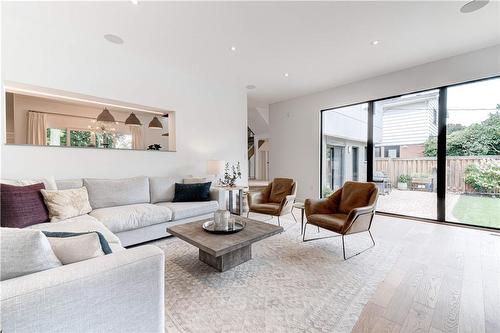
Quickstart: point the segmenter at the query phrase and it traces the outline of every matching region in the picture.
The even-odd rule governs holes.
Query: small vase
[[[230,211],[220,209],[215,212],[214,213],[214,229],[218,231],[227,231],[228,229],[229,222],[230,216]]]

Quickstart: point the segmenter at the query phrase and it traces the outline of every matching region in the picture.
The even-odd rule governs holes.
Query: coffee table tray
[[[234,226],[233,228],[226,230],[216,230],[214,221],[208,221],[203,223],[202,228],[206,231],[210,233],[217,234],[231,234],[236,233],[244,229],[246,224],[244,221],[235,221]]]

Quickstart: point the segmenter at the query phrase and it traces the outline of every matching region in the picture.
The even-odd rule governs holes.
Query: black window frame
[[[373,129],[374,103],[411,94],[415,94],[433,90],[439,90],[439,96],[437,114],[438,139],[437,146],[437,208],[437,215],[436,219],[424,218],[401,214],[378,211],[377,212],[385,215],[413,219],[430,222],[482,229],[499,231],[499,228],[481,226],[465,223],[460,223],[446,220],[446,161],[447,103],[447,88],[496,79],[500,79],[500,75],[495,75],[466,81],[414,91],[411,91],[395,95],[327,108],[320,110],[320,149],[319,156],[320,160],[319,167],[319,197],[322,198],[323,168],[323,112],[325,112],[366,103],[368,104],[367,139],[367,161],[366,178],[368,182],[373,181],[374,146],[373,139]]]

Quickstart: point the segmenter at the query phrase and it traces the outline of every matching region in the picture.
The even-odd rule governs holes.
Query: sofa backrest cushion
[[[45,188],[43,183],[25,186],[17,186],[2,184],[0,184],[1,210],[1,227],[23,228],[32,225],[49,221],[49,216],[47,208],[44,202],[43,197],[40,191]]]
[[[48,240],[44,234],[40,230],[9,228],[1,228],[0,232],[1,272],[0,280],[5,280],[57,267],[62,265],[54,253]]]
[[[142,203],[149,203],[150,199],[149,182],[148,177],[142,176],[138,177],[121,179],[84,179],[84,185],[87,189],[89,197],[90,204],[93,209]]]
[[[57,188],[59,190],[74,189],[83,187],[83,179],[79,178],[77,179],[72,179],[56,180]]]
[[[170,202],[173,200],[175,192],[175,183],[181,181],[182,179],[178,177],[150,177],[149,180],[150,189],[151,203],[166,202]]]

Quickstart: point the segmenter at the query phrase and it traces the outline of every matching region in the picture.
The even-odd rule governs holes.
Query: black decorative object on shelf
[[[148,150],[160,150],[162,148],[161,145],[157,144],[153,144],[148,146]]]

